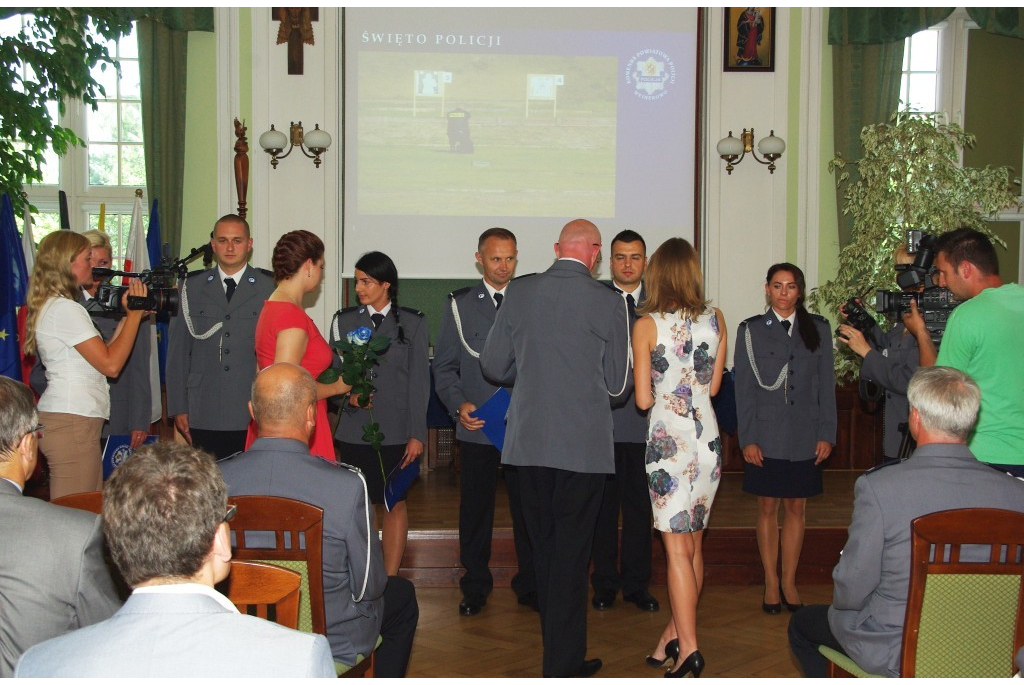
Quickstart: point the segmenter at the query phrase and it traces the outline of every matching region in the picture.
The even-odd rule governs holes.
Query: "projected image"
[[[365,52],[359,56],[357,87],[357,202],[360,215],[539,216],[614,216],[616,192],[616,123],[619,61],[616,57]]]

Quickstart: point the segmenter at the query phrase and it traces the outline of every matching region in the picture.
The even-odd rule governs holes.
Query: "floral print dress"
[[[657,342],[652,354],[652,386],[655,402],[649,413],[648,436],[645,460],[655,528],[660,531],[681,533],[702,530],[707,526],[711,506],[721,478],[722,458],[718,426],[711,401],[710,387],[719,341],[718,321],[711,307],[694,320],[672,313],[651,315],[657,326]]]

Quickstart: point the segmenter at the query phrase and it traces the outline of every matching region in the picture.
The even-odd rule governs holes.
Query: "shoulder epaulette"
[[[526,274],[513,278],[513,280],[518,280],[532,276],[536,275],[536,271],[532,273]]]
[[[740,325],[744,325],[748,323],[753,322],[760,319],[763,315],[764,314],[759,314],[750,317],[744,320],[740,323]]]
[[[450,292],[448,296],[450,298],[454,298],[470,291],[473,287],[465,287],[460,289]]]
[[[206,269],[198,270],[188,272],[186,278],[192,278],[202,274],[205,274],[210,270]]]
[[[218,463],[230,460],[236,457],[245,453],[244,450],[242,450],[221,458],[214,461]]]
[[[828,320],[825,317],[818,314],[811,313],[811,318],[825,323],[828,324]]]
[[[875,466],[865,471],[864,475],[868,475],[879,471],[884,468],[897,464],[904,463],[899,460],[893,460]]]
[[[341,468],[344,468],[350,471],[359,476],[362,476],[362,472],[360,468],[340,461],[335,462],[329,462]]]
[[[356,311],[363,305],[355,305],[348,307],[344,308],[338,311],[337,314],[344,314]]]
[[[424,317],[424,313],[422,311],[418,310],[408,307],[403,306],[399,308],[404,312],[406,312],[420,317]]]
[[[273,278],[274,275],[272,271],[269,270],[264,268],[256,267],[256,270],[264,275],[269,276],[267,277]]]

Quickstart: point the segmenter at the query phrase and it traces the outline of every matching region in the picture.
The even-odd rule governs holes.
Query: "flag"
[[[33,223],[30,205],[26,200],[24,206],[22,236],[21,246],[26,268],[26,277],[30,278],[34,267],[36,255],[36,246],[33,234]],[[35,363],[35,355],[22,355],[22,377],[27,383],[30,378],[31,371]],[[19,340],[23,342],[27,317],[27,307],[23,306],[18,309],[17,326]]]
[[[21,381],[22,379],[20,340],[17,327],[16,308],[25,304],[28,284],[28,277],[23,254],[14,220],[13,205],[9,196],[5,194],[0,202],[0,324],[0,374]]]
[[[151,266],[142,223],[143,207],[141,197],[136,196],[132,214],[124,265],[124,271],[139,272],[149,270]],[[150,381],[152,393],[151,404],[151,422],[158,421],[162,417],[161,389],[158,356],[158,349],[155,326],[146,326],[143,330],[148,329],[151,336]]]
[[[162,256],[161,232],[158,209],[158,202],[155,198],[152,202],[147,237],[148,251],[151,265],[160,263]],[[161,383],[165,382],[169,327],[169,314],[165,312],[159,312],[156,318],[156,339],[158,351],[158,360],[160,379]]]
[[[65,191],[60,190],[59,195],[60,225],[62,230],[70,230],[71,228],[69,213],[67,196]]]

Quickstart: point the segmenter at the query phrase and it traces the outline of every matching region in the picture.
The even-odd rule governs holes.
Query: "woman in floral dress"
[[[702,535],[721,476],[721,443],[711,398],[719,390],[726,352],[725,322],[721,312],[705,301],[699,258],[691,244],[681,238],[670,238],[654,252],[645,276],[648,297],[633,330],[634,375],[636,404],[641,410],[650,408],[646,462],[655,528],[662,532],[668,560],[668,586],[672,616],[648,662],[656,667],[673,657],[676,667],[665,675],[680,676],[691,673],[698,677],[705,664],[698,648],[696,632],[696,609],[703,578]]]

